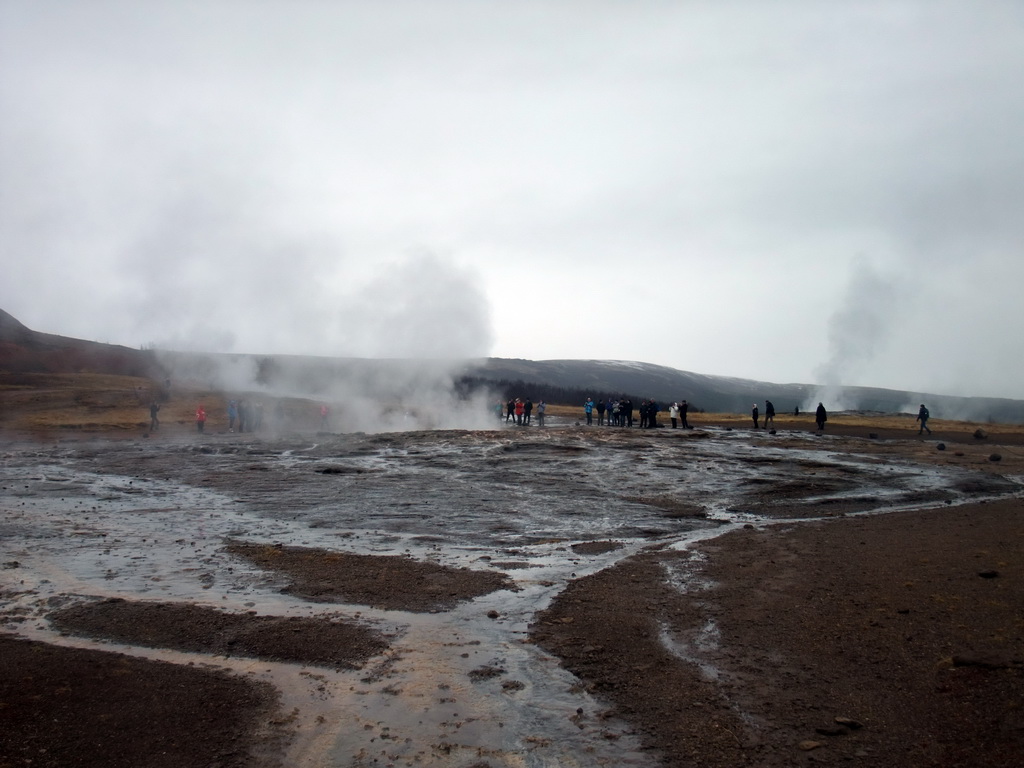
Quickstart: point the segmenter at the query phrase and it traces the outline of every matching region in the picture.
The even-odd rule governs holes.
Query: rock
[[[868,434],[869,439],[878,439],[879,436],[878,433],[872,433],[874,432]]]
[[[996,570],[986,570],[978,573],[978,576],[988,579],[996,578],[1000,576],[1000,572]]]
[[[489,610],[486,614],[488,618],[493,619],[497,619],[500,615],[498,611],[494,610]]]
[[[810,751],[824,746],[824,743],[822,742],[811,740],[803,740],[797,745],[800,750],[806,751]]]
[[[854,719],[842,716],[838,716],[833,719],[836,724],[841,725],[852,730],[856,730],[863,727],[862,723]]]
[[[977,428],[973,434],[974,438],[980,440],[987,439],[988,435],[982,428]]]
[[[936,445],[937,450],[942,451],[946,450],[946,448],[945,444],[940,442]]]
[[[996,462],[1001,461],[1002,457],[1000,453],[994,453],[989,456],[989,460],[993,462]]]

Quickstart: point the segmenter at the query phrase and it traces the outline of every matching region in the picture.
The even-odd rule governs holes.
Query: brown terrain
[[[764,487],[759,509],[779,524],[746,526],[681,550],[654,543],[613,566],[574,580],[531,623],[527,640],[554,655],[616,717],[628,722],[653,762],[666,766],[1019,766],[1024,755],[1024,506],[1016,489],[1024,472],[1024,428],[933,421],[934,436],[921,440],[910,418],[836,414],[825,431],[842,437],[829,450],[851,445],[880,461],[907,459],[925,465],[970,467],[975,502],[955,505],[937,497],[933,507],[858,517],[840,505],[814,520],[787,502],[785,486]],[[0,768],[19,766],[277,766],[292,723],[271,686],[214,667],[23,639],[18,616],[9,615],[0,639]],[[246,656],[338,669],[359,669],[389,646],[388,632],[348,619],[275,618],[179,604],[107,599],[54,607],[47,620],[65,634],[113,640],[126,646]],[[498,573],[446,567],[405,557],[372,557],[224,541],[231,553],[286,579],[288,591],[309,600],[435,613],[509,585]],[[148,403],[163,386],[158,380],[94,374],[18,372],[0,375],[0,437],[10,456],[27,445],[58,442],[71,433],[98,443],[148,435]],[[161,430],[192,434],[191,411],[198,397],[216,404],[218,393],[193,391],[166,399]],[[433,762],[351,762],[356,765],[510,766],[484,758],[459,762],[435,750]],[[694,425],[724,431],[748,427],[743,416],[697,414]],[[17,591],[18,562],[0,565],[0,595]],[[809,417],[778,419],[778,435],[812,432]],[[569,408],[559,429],[575,430]],[[594,553],[617,544],[592,542]]]

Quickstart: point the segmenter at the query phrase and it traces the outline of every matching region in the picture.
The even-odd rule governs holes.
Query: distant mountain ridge
[[[825,402],[826,408],[833,410],[857,410],[887,412],[916,411],[918,403],[926,402],[933,417],[985,422],[1024,423],[1024,400],[958,397],[917,392],[865,387],[829,387],[796,383],[780,384],[746,379],[700,374],[652,364],[626,361],[578,360],[555,360],[539,361],[492,358],[477,365],[467,367],[467,372],[486,379],[543,383],[587,389],[593,397],[628,393],[648,397],[664,403],[685,399],[696,408],[713,412],[748,412],[755,402],[763,409],[765,399],[771,400],[779,413],[812,408],[819,401],[838,397],[841,402]]]
[[[29,329],[8,313],[0,309],[0,371],[11,373],[74,373],[87,372],[156,378],[163,377],[163,370],[152,352],[126,347],[44,333]]]
[[[711,412],[748,412],[753,404],[771,399],[779,413],[809,409],[821,398],[829,410],[862,410],[892,413],[916,409],[917,404],[925,401],[934,417],[985,422],[1024,423],[1024,400],[960,397],[867,387],[825,388],[821,386],[795,383],[783,384],[689,372],[653,364],[618,360],[535,360],[498,358],[454,363],[448,361],[345,358],[284,355],[245,355],[222,353],[157,352],[64,337],[33,331],[0,309],[0,371],[10,373],[67,373],[84,371],[163,378],[212,379],[216,370],[231,367],[244,372],[252,387],[301,389],[312,395],[340,379],[373,395],[382,382],[402,382],[388,393],[395,397],[416,386],[417,376],[437,377],[441,371],[453,380],[466,379],[493,385],[495,389],[515,385],[546,385],[583,391],[595,398],[628,394],[665,403],[686,399],[695,408]],[[230,386],[240,387],[238,378]]]

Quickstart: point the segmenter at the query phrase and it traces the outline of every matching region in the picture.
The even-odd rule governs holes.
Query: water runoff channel
[[[709,431],[703,440],[664,431],[608,433],[568,428],[530,431],[430,432],[254,439],[237,435],[160,441],[69,442],[0,448],[0,617],[8,632],[56,644],[104,649],[173,662],[207,664],[269,682],[278,689],[295,733],[284,762],[290,766],[655,766],[627,723],[605,716],[609,704],[596,699],[549,654],[527,642],[529,624],[570,581],[597,572],[654,544],[682,549],[739,526],[779,523],[750,504],[752,488],[805,486],[802,503],[849,500],[858,515],[955,501],[956,470],[860,456],[847,442],[839,452],[828,440],[792,439],[778,446],[744,432]],[[261,615],[342,617],[369,623],[389,637],[390,649],[354,671],[137,647],[58,634],[46,621],[47,612],[85,598],[109,598],[194,604]],[[368,554],[401,554],[445,565],[508,572],[519,591],[500,590],[439,613],[416,613],[353,605],[310,603],[282,593],[280,579],[221,551],[228,539]],[[613,540],[619,548],[581,556],[572,545]],[[500,676],[475,680],[472,673],[482,668],[502,670]],[[667,515],[678,507],[703,510],[700,515]],[[687,590],[686,575],[675,574],[678,589]]]

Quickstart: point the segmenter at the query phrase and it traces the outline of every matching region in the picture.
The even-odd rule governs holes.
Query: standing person
[[[531,416],[533,408],[533,404],[531,399],[528,397],[524,405],[524,422],[527,426],[531,424]]]
[[[920,421],[921,426],[919,430],[919,435],[926,431],[927,431],[930,436],[931,432],[930,427],[927,427],[927,422],[930,417],[930,413],[924,404],[921,404],[917,417],[915,421]]]
[[[150,431],[157,431],[159,428],[159,424],[158,413],[160,409],[160,406],[157,402],[153,401],[150,406],[150,412],[151,420]]]
[[[641,403],[639,409],[639,427],[642,429],[646,428],[648,421],[648,402],[645,398]]]
[[[598,416],[598,425],[604,425],[604,417],[606,409],[605,401],[599,398],[596,404],[596,408]]]
[[[504,406],[499,400],[495,406],[495,413],[499,422],[501,421],[504,414]]]
[[[765,400],[765,411],[764,426],[767,430],[770,422],[774,428],[775,409],[773,403],[769,400]]]
[[[816,410],[816,422],[818,431],[823,431],[825,427],[825,423],[827,422],[827,413],[825,408],[820,401]]]
[[[622,425],[631,428],[633,427],[633,406],[632,401],[627,398],[624,398],[621,405],[622,415]]]
[[[691,428],[688,422],[688,403],[684,398],[679,407],[679,412],[682,428],[687,429]]]
[[[227,407],[227,412],[229,423],[229,432],[234,432],[234,425],[238,415],[237,404],[235,400],[230,400]]]
[[[516,398],[514,407],[515,419],[515,424],[522,426],[523,424],[524,405],[521,398]]]
[[[207,414],[202,404],[200,404],[196,412],[196,416],[197,430],[199,433],[203,433],[207,418]]]
[[[751,413],[755,430],[759,428],[759,412],[758,405],[754,402]]]
[[[544,427],[545,421],[546,404],[542,399],[537,406],[538,421],[539,427]]]
[[[515,407],[515,398],[510,398],[506,404],[507,413],[506,420],[506,425],[510,420],[514,421]]]
[[[588,396],[584,404],[584,411],[587,425],[592,425],[592,413],[594,408],[594,404],[593,400]]]
[[[325,404],[321,404],[320,409],[320,430],[324,431],[328,428],[329,418],[329,407]]]
[[[679,412],[679,407],[677,403],[674,402],[669,405],[669,415],[673,430],[676,429],[678,420]]]

